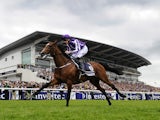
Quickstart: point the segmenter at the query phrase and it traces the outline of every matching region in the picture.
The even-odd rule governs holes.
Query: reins
[[[72,64],[70,61],[69,63],[70,59],[68,59],[64,65],[57,67],[56,65],[55,69],[60,69],[68,66]],[[54,51],[53,57],[61,55],[65,55],[62,53],[62,51],[59,53],[55,53]]]
[[[49,49],[50,49],[50,55],[55,58],[57,57],[55,56],[65,56],[64,53],[63,54],[61,50],[58,46],[48,45]],[[72,64],[72,61],[69,60],[71,59],[67,59],[64,63],[64,64],[60,66],[56,66],[55,69],[60,69],[68,66]],[[56,50],[54,49],[60,49],[60,51],[58,50],[60,52],[51,51],[52,50]]]
[[[60,69],[68,66],[72,64],[73,63],[66,63],[66,64],[59,67],[55,67],[56,70],[57,68]]]

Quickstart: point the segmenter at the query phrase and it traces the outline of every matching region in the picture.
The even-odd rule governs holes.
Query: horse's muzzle
[[[48,55],[44,53],[40,53],[41,58],[43,58],[43,59],[47,58]]]

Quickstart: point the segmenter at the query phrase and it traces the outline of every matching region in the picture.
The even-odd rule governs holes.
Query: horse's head
[[[45,46],[40,53],[40,54],[42,58],[46,58],[49,54],[51,54],[52,51],[52,54],[55,54],[55,49],[57,41],[53,41],[55,42],[48,42]]]

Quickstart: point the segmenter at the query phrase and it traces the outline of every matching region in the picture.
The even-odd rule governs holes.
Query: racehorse
[[[49,54],[52,56],[56,66],[54,74],[54,76],[49,83],[44,84],[41,88],[34,93],[33,96],[37,95],[40,91],[49,86],[53,86],[57,84],[66,83],[67,85],[67,89],[66,106],[69,106],[69,103],[72,86],[74,84],[78,84],[84,82],[88,80],[99,90],[104,94],[109,105],[111,105],[110,98],[105,91],[105,89],[100,86],[99,82],[100,80],[107,84],[113,89],[122,97],[127,97],[119,91],[115,86],[115,85],[110,82],[106,73],[106,70],[104,66],[98,62],[92,61],[89,62],[92,66],[95,72],[95,75],[93,76],[81,75],[80,77],[80,72],[71,58],[67,57],[66,56],[65,54],[60,48],[57,44],[57,41],[49,41],[40,53],[41,57],[45,57],[44,56]]]

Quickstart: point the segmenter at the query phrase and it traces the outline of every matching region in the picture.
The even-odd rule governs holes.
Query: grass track
[[[19,101],[21,100],[16,101],[12,100],[10,101],[0,100],[0,120],[160,120],[160,101],[112,101],[112,106],[108,106],[107,102],[102,100],[71,100],[70,102],[70,106],[68,107],[65,106],[65,100],[55,100],[51,101],[47,100],[31,101],[30,100],[24,101]]]

